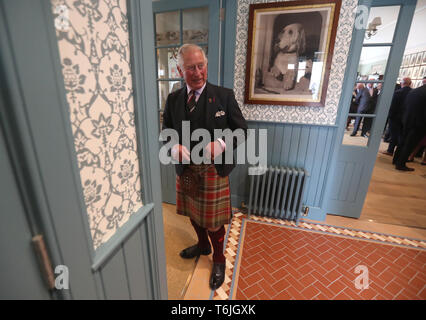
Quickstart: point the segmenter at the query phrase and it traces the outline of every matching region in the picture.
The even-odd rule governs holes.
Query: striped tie
[[[187,103],[190,113],[191,111],[192,113],[196,106],[195,95],[195,91],[193,90],[191,90],[188,95],[188,99]]]

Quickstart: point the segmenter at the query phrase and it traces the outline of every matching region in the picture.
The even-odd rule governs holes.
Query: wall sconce
[[[376,28],[382,24],[382,22],[380,17],[375,17],[369,24],[365,34],[365,39],[369,40],[372,37],[377,34],[378,30],[378,29]]]

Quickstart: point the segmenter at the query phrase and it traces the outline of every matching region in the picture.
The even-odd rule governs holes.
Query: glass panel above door
[[[384,6],[382,7],[375,7],[371,8],[367,25],[365,36],[364,44],[379,43],[390,43],[392,42],[400,9],[400,6]]]
[[[180,45],[181,40],[180,37],[180,16],[179,11],[174,11],[170,12],[160,13],[155,14],[155,18],[156,24],[155,23],[156,35],[156,46],[171,45]]]
[[[208,42],[209,18],[209,12],[208,7],[202,7],[200,8],[194,8],[182,10],[183,20],[183,43],[195,43],[199,44]]]

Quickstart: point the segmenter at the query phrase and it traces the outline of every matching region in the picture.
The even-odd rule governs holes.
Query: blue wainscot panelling
[[[326,213],[322,206],[323,198],[331,156],[332,146],[335,137],[337,126],[326,126],[299,124],[275,123],[248,121],[249,129],[254,129],[256,134],[256,142],[258,145],[259,137],[259,129],[267,129],[267,166],[277,166],[298,167],[305,168],[309,174],[303,204],[309,207],[309,214],[304,218],[320,221],[325,221]],[[242,202],[248,203],[250,182],[248,174],[248,169],[249,163],[237,165],[230,176],[232,200],[233,207],[240,207]]]

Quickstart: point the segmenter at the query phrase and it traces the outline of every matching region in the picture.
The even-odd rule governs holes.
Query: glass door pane
[[[377,43],[392,43],[400,8],[399,6],[384,6],[382,7],[372,7],[370,11],[364,43],[366,44]]]
[[[186,9],[182,11],[183,19],[183,42],[186,43],[204,44],[208,43],[209,16],[209,12],[208,7],[202,7],[198,8]]]
[[[123,224],[143,206],[144,191],[142,189],[139,159],[143,155],[137,150],[136,131],[134,116],[133,94],[131,69],[128,59],[130,55],[129,36],[126,16],[127,12],[126,0],[120,0],[114,10],[107,6],[100,7],[96,14],[100,18],[94,20],[90,14],[81,15],[81,8],[94,10],[88,3],[78,5],[70,0],[58,5],[57,1],[51,0],[53,15],[63,14],[69,17],[69,23],[55,24],[60,59],[62,66],[66,98],[69,106],[69,113],[83,196],[94,249],[107,242]],[[109,29],[120,44],[124,44],[121,51],[111,48],[105,49],[100,56],[95,56],[90,47],[99,48],[110,39],[111,34],[104,32]],[[116,14],[126,25],[117,26],[117,31],[112,31],[108,18]],[[94,28],[90,33],[83,26]],[[77,25],[81,28],[72,28]],[[81,42],[75,41],[77,37]]]
[[[400,6],[384,6],[382,7],[372,7],[370,12],[359,63],[357,71],[357,81],[354,85],[354,89],[351,103],[349,107],[349,113],[346,124],[346,129],[342,144],[346,145],[363,146],[367,147],[377,114],[376,107],[380,100],[380,95],[385,75],[392,46],[393,39],[400,10]]]
[[[180,45],[181,41],[180,36],[180,11],[173,11],[171,12],[159,13],[155,14],[155,19],[156,41],[156,46],[173,45]]]

